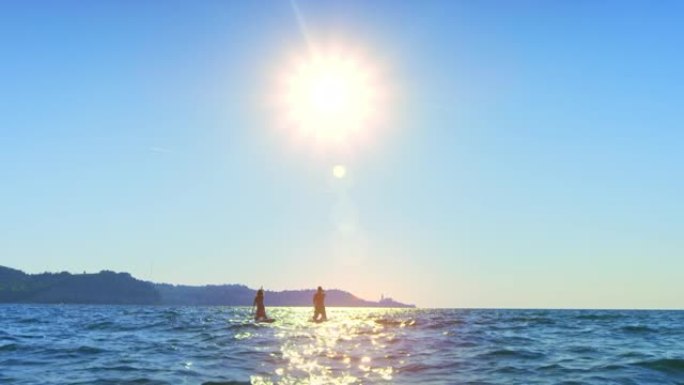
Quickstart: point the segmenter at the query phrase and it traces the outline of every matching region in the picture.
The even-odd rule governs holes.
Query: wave
[[[83,354],[97,354],[107,352],[107,350],[95,347],[89,346],[87,346],[83,345],[85,346],[80,346],[72,352]]]
[[[256,329],[263,325],[252,322],[244,322],[242,323],[234,323],[227,326],[226,329],[231,330],[253,329]]]
[[[465,324],[465,321],[458,319],[452,320],[454,319],[450,320],[446,319],[448,320],[440,320],[436,322],[433,322],[427,325],[425,328],[430,329],[440,329],[458,326]]]
[[[640,361],[633,364],[633,365],[643,367],[662,372],[669,373],[684,374],[684,359],[659,359],[655,360]]]
[[[117,326],[118,325],[111,321],[99,321],[101,322],[97,322],[89,324],[84,328],[87,330],[104,330],[113,328]]]
[[[597,367],[593,368],[597,370],[608,371],[619,371],[623,370],[627,367],[626,366],[618,364],[610,364],[606,365],[601,365]]]
[[[86,384],[109,385],[161,385],[172,384],[165,381],[160,381],[155,379],[143,378],[138,378],[130,380],[122,379],[101,379],[99,378],[95,381],[80,382],[77,384]]]
[[[629,325],[620,328],[621,331],[631,333],[644,333],[657,332],[659,331],[650,327],[639,325]]]
[[[527,374],[531,372],[529,369],[512,366],[505,366],[495,370],[494,372],[500,375],[523,375]]]
[[[549,364],[538,367],[537,370],[548,371],[568,371],[573,370],[561,364],[557,363],[552,363],[554,364]]]
[[[614,320],[624,318],[624,314],[582,314],[577,316],[576,315],[575,319],[582,320]]]
[[[479,355],[478,358],[511,358],[534,359],[539,359],[544,357],[544,354],[536,352],[524,350],[500,349],[498,350],[490,351]]]
[[[417,324],[418,323],[414,320],[401,320],[381,319],[377,319],[374,323],[380,324],[384,326],[397,327],[416,326]]]
[[[509,321],[516,322],[521,322],[534,324],[545,325],[549,325],[554,324],[557,322],[555,320],[545,317],[532,316],[530,317],[514,317],[509,319]]]
[[[20,319],[18,322],[18,323],[23,324],[44,324],[48,322],[39,318],[37,318],[31,317],[33,318],[28,318]]]
[[[439,370],[443,370],[444,368],[443,366],[431,365],[420,363],[415,363],[407,365],[398,368],[398,372],[419,373],[438,369]]]
[[[25,368],[29,366],[44,367],[46,364],[46,362],[42,360],[28,359],[8,358],[10,359],[0,360],[0,367],[7,367],[20,366]],[[2,372],[0,372],[0,375],[2,375]]]
[[[128,365],[118,365],[114,366],[105,366],[93,368],[91,369],[98,370],[104,370],[122,372],[138,372],[143,371],[143,369],[135,367]],[[150,371],[149,369],[146,371]]]
[[[10,343],[5,345],[0,346],[0,352],[6,352],[15,351],[19,349],[20,347],[20,345],[14,343]]]
[[[567,350],[570,352],[575,353],[591,354],[599,352],[597,348],[593,346],[579,345],[575,345],[573,346],[569,346]]]

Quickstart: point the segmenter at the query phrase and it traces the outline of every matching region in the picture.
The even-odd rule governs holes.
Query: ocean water
[[[684,311],[502,310],[356,309],[328,308],[329,322],[320,324],[310,323],[311,308],[275,308],[266,310],[279,321],[272,324],[255,324],[249,321],[249,308],[213,307],[97,306],[62,305],[0,305],[0,384],[373,384],[684,384]]]

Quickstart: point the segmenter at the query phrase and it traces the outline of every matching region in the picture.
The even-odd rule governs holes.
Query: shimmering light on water
[[[391,380],[393,369],[387,358],[385,349],[388,343],[395,342],[396,335],[368,315],[372,312],[387,317],[403,312],[399,310],[370,311],[366,309],[334,309],[334,316],[329,323],[317,324],[309,322],[309,311],[300,309],[277,309],[279,316],[292,321],[287,325],[281,325],[275,335],[281,343],[279,352],[273,355],[275,359],[282,360],[282,366],[278,366],[272,373],[251,376],[251,382],[257,384],[268,384],[279,383],[284,384],[297,383],[304,379],[313,384],[352,384],[362,382],[374,382]],[[372,362],[375,358],[380,364],[376,365]]]
[[[684,380],[684,311],[591,311],[513,310],[329,309],[330,322],[319,324],[309,322],[312,310],[305,308],[270,308],[269,315],[279,320],[272,324],[255,324],[249,320],[250,309],[221,307],[54,306],[0,305],[0,384],[63,384],[67,383],[146,384],[458,384],[466,383],[493,384],[683,384]]]

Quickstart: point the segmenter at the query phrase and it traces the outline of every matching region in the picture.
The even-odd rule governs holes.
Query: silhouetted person
[[[313,295],[314,312],[313,321],[327,321],[325,306],[325,294],[321,286],[319,286],[316,293]],[[319,318],[320,315],[320,320]]]
[[[253,304],[253,306],[256,306],[255,321],[259,321],[267,319],[264,302],[264,293],[263,289],[259,289],[255,297]]]

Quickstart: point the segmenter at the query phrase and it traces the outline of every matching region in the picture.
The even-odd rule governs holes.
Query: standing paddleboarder
[[[253,307],[256,306],[255,321],[259,322],[260,321],[264,321],[268,319],[266,315],[264,301],[264,291],[260,288],[257,292],[253,303]]]
[[[316,292],[313,297],[314,311],[313,322],[320,322],[327,321],[327,317],[325,307],[325,294],[321,286],[319,286]]]

